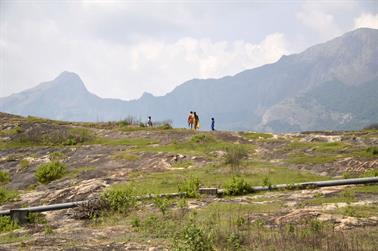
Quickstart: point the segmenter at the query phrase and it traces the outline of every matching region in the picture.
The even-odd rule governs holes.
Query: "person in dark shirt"
[[[148,116],[148,120],[147,125],[148,127],[152,127],[152,123],[151,116]]]
[[[215,131],[215,122],[214,118],[211,118],[211,130],[214,131]]]

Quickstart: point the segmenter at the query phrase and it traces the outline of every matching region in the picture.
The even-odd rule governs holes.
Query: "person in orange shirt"
[[[193,129],[194,119],[194,115],[192,111],[190,111],[190,113],[188,117],[188,127],[192,129]]]

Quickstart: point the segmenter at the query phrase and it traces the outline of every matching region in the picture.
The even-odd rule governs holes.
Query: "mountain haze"
[[[202,129],[209,129],[210,117],[215,117],[217,129],[279,131],[291,131],[333,129],[357,129],[378,121],[378,30],[363,28],[345,34],[328,42],[314,46],[301,53],[283,57],[275,63],[244,71],[238,74],[218,79],[195,79],[185,82],[164,96],[156,97],[146,92],[139,100],[125,101],[114,99],[103,99],[87,91],[79,76],[75,73],[65,72],[52,81],[43,83],[36,87],[5,98],[0,98],[0,111],[23,115],[32,115],[56,119],[75,121],[118,120],[130,115],[143,120],[150,114],[154,120],[172,119],[174,126],[182,127],[186,126],[186,118],[189,110],[198,111],[201,121]]]

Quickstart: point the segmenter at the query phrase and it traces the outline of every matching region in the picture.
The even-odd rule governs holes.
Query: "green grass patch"
[[[90,166],[81,166],[83,167],[78,167],[69,172],[64,175],[65,177],[70,178],[75,178],[77,177],[81,174],[85,172],[87,172],[91,171],[96,170],[96,167]]]
[[[8,202],[14,201],[19,198],[19,193],[17,191],[6,189],[8,188],[0,187],[0,205],[1,205]]]
[[[305,205],[319,205],[329,203],[349,203],[357,201],[354,191],[346,190],[345,191],[335,194],[333,194],[329,196],[325,196],[320,194],[314,198],[306,200],[302,202]]]
[[[65,155],[63,152],[53,152],[49,153],[49,159],[52,161],[58,161],[64,159]]]
[[[138,151],[155,152],[161,152],[178,153],[186,155],[197,155],[207,157],[211,156],[208,154],[213,151],[217,151],[222,150],[222,151],[235,145],[234,144],[217,139],[212,135],[205,134],[201,133],[193,136],[193,137],[185,141],[177,142],[179,141],[174,141],[171,143],[166,145],[152,146],[143,147],[137,149]],[[247,145],[243,145],[245,150],[249,153],[253,153],[255,146],[249,144]]]
[[[193,162],[190,160],[183,160],[185,161],[180,161],[176,162],[171,165],[172,168],[183,169],[185,169],[189,167],[193,166]]]
[[[141,157],[137,155],[132,153],[126,152],[118,152],[114,154],[113,154],[112,158],[116,160],[120,160],[135,161],[139,159]]]
[[[0,185],[2,184],[6,184],[10,182],[11,181],[11,177],[8,171],[6,171],[0,170]]]
[[[346,190],[351,192],[354,193],[377,193],[378,195],[378,185],[358,185],[360,186],[350,187],[346,188]]]
[[[1,130],[0,131],[0,136],[8,136],[15,135],[22,132],[22,129],[18,126],[16,127],[11,129]]]
[[[332,212],[333,213],[349,216],[361,218],[377,217],[378,215],[378,206],[376,205],[353,206],[352,206],[350,205],[348,206],[343,208],[339,208]]]
[[[21,168],[21,170],[25,170],[26,169],[30,166],[30,162],[26,159],[21,159],[23,160],[20,160],[19,164]]]
[[[134,207],[136,203],[135,194],[135,188],[132,186],[128,184],[117,184],[115,185],[110,187],[105,190],[101,195],[101,199],[108,205],[110,209],[116,212],[122,213],[126,213],[130,211],[130,209]]]
[[[155,141],[150,139],[142,138],[126,138],[116,139],[102,138],[98,138],[92,142],[95,144],[110,145],[122,145],[138,147],[147,146],[149,145],[159,143]]]
[[[343,157],[344,156],[332,155],[313,155],[304,153],[300,153],[298,154],[293,154],[288,156],[287,162],[291,164],[322,164],[335,162],[337,160]]]
[[[248,139],[255,140],[264,140],[273,138],[273,135],[269,133],[250,132],[243,132],[240,134],[244,137]]]
[[[58,161],[53,161],[48,163],[40,165],[36,170],[35,176],[40,183],[46,184],[52,181],[60,178],[63,177],[66,172],[66,166],[60,162]]]
[[[8,216],[0,216],[0,233],[12,231],[13,230],[19,228],[19,226]]]
[[[225,184],[225,194],[228,195],[242,195],[254,192],[250,184],[247,183],[242,177],[234,176],[231,182]]]
[[[217,187],[222,188],[226,184],[232,182],[232,172],[229,167],[222,165],[208,165],[204,167],[187,169],[172,170],[161,172],[134,172],[129,175],[129,180],[135,187],[137,192],[141,194],[146,193],[164,193],[177,192],[178,185],[191,176],[198,178],[202,186],[211,187]],[[280,167],[274,166],[270,163],[249,161],[244,163],[240,170],[240,174],[246,182],[254,186],[263,185],[264,178],[269,177],[271,184],[291,183],[322,180],[327,179],[327,177],[319,176],[309,172],[289,169],[284,167]]]

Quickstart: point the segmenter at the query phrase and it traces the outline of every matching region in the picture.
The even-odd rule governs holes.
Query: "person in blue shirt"
[[[215,129],[215,122],[214,118],[211,118],[211,130],[214,131]]]

